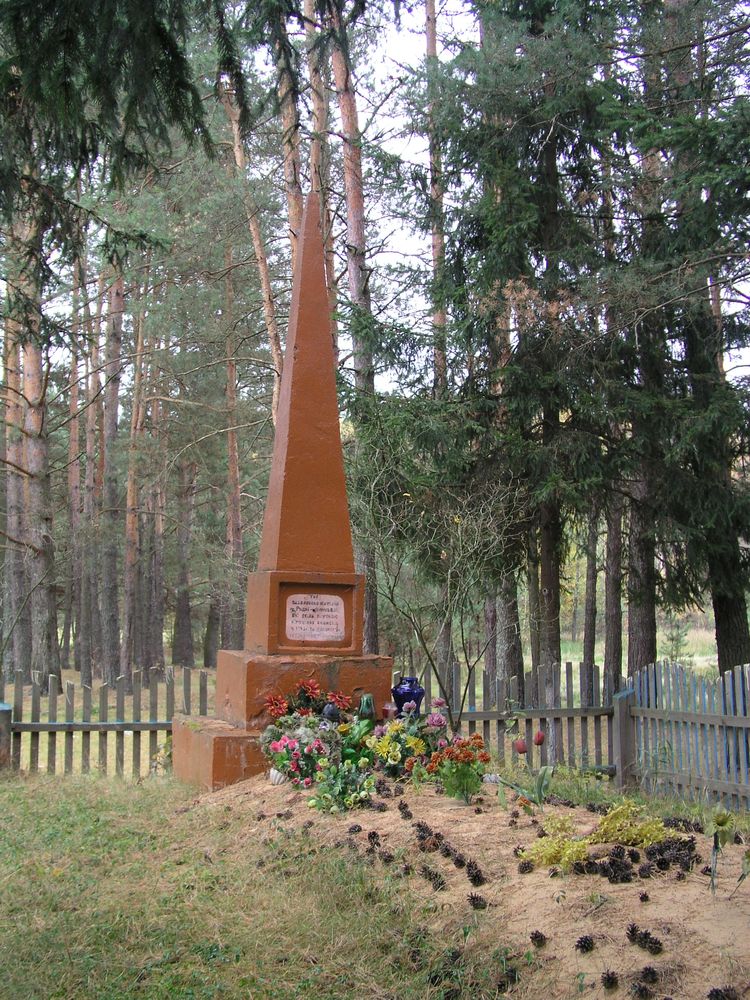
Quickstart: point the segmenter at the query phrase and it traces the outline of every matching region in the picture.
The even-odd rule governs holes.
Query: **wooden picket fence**
[[[730,808],[750,809],[750,665],[738,666],[713,682],[682,666],[665,662],[649,666],[634,677],[630,696],[630,713],[635,729],[634,749],[637,774],[642,784],[649,790],[667,792],[682,796],[722,802]]]
[[[550,763],[564,763],[571,767],[595,769],[613,776],[616,770],[611,696],[604,688],[599,666],[587,667],[581,663],[576,671],[571,661],[548,670],[540,665],[536,686],[529,672],[524,677],[524,696],[520,697],[518,678],[493,680],[484,670],[474,669],[469,676],[456,665],[453,672],[451,706],[458,717],[464,690],[466,694],[461,720],[461,731],[471,733],[480,731],[487,747],[498,756],[501,764],[508,758],[515,764],[519,756],[512,744],[518,736],[524,736],[527,744],[526,760],[533,767]],[[428,708],[436,691],[436,683],[427,672],[422,682],[425,688],[425,704]],[[534,746],[533,737],[540,729],[546,737],[541,747]]]
[[[48,774],[98,771],[103,774],[111,772],[123,777],[127,772],[137,779],[155,768],[160,746],[171,732],[177,696],[178,711],[190,714],[194,707],[203,716],[208,713],[208,673],[184,668],[178,681],[174,669],[167,669],[162,680],[152,673],[147,684],[143,684],[140,672],[133,673],[132,694],[126,693],[125,679],[121,676],[113,687],[101,683],[96,689],[67,682],[60,692],[58,677],[50,676],[48,693],[44,694],[37,677],[30,686],[24,686],[22,672],[17,672],[9,694],[12,698],[9,725],[8,765],[13,769],[36,773],[44,769]],[[0,676],[0,703],[5,701],[5,684]]]

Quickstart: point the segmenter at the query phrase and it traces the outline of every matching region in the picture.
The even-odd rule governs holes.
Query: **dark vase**
[[[416,705],[416,714],[419,714],[422,701],[425,694],[425,690],[421,685],[416,677],[403,677],[397,685],[392,688],[392,694],[397,707],[399,717],[403,714],[404,705],[413,701]]]

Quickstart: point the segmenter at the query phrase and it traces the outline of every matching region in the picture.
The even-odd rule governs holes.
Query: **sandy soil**
[[[431,786],[402,796],[414,816],[405,819],[398,810],[399,790],[393,798],[379,798],[386,811],[361,810],[332,818],[310,811],[304,795],[260,777],[196,799],[194,808],[230,807],[242,826],[242,841],[267,837],[280,823],[301,830],[306,823],[317,841],[365,855],[370,831],[375,831],[381,840],[377,850],[395,856],[389,867],[396,872],[405,862],[414,868],[407,881],[413,891],[434,904],[431,914],[432,929],[450,935],[477,920],[477,938],[489,947],[508,947],[521,971],[521,980],[508,994],[520,997],[563,998],[585,996],[597,998],[633,996],[632,988],[643,966],[652,966],[659,975],[651,996],[676,1000],[701,1000],[713,988],[731,985],[739,997],[750,997],[750,879],[736,890],[744,846],[727,846],[720,859],[717,895],[711,896],[708,877],[699,872],[710,856],[709,838],[697,834],[697,850],[704,859],[681,881],[674,869],[626,884],[613,884],[598,875],[550,876],[545,868],[521,875],[513,851],[516,845],[529,846],[537,836],[539,826],[523,813],[511,827],[512,815],[499,805],[492,785],[476,808],[437,794]],[[420,852],[414,822],[425,822],[459,852],[476,861],[488,882],[480,887],[471,886],[466,873],[438,851]],[[625,929],[631,922],[649,930],[663,942],[664,951],[655,957],[628,941]],[[538,821],[556,813],[572,817],[579,833],[591,832],[598,817],[584,809],[548,805]],[[447,885],[437,892],[418,873],[423,864],[441,873]],[[619,989],[605,991],[600,983],[603,970],[614,970],[619,976]],[[595,949],[583,955],[574,946],[581,935],[592,935]],[[529,933],[540,929],[549,941],[538,951],[530,944]],[[467,896],[474,891],[489,903],[486,910],[473,911]],[[360,832],[348,833],[354,823],[363,827]],[[647,891],[647,903],[638,897]],[[608,850],[597,844],[596,853]],[[385,863],[376,855],[375,865]]]

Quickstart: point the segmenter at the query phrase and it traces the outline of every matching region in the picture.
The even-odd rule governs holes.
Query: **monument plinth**
[[[324,690],[340,690],[354,698],[369,691],[379,706],[390,699],[392,659],[363,654],[364,576],[355,572],[341,443],[335,375],[335,360],[317,195],[307,197],[293,290],[290,320],[258,566],[248,579],[244,650],[218,652],[215,719],[175,717],[173,732],[174,775],[203,787],[219,788],[266,769],[258,740],[267,722],[265,704],[268,694],[291,694],[300,680],[315,679]]]

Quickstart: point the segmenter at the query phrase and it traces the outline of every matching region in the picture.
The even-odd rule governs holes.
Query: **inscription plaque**
[[[287,597],[285,631],[288,639],[294,641],[317,641],[340,642],[346,639],[344,601],[340,596],[328,594],[312,593],[292,594]]]

